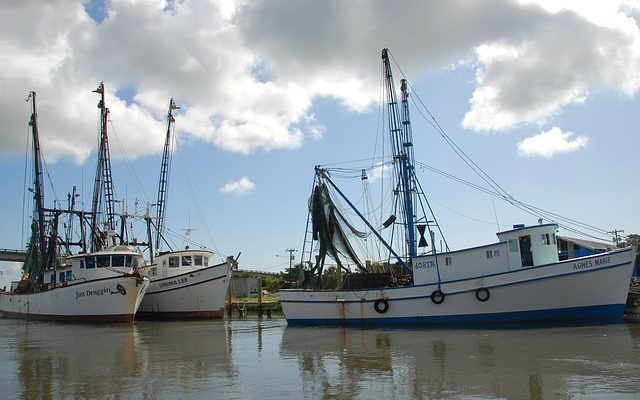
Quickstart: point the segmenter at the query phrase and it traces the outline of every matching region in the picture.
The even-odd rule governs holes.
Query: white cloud
[[[247,194],[253,191],[256,187],[255,183],[251,182],[247,177],[243,176],[239,180],[234,182],[230,182],[224,185],[220,190],[220,192],[225,193],[230,193],[238,195],[242,195]]]
[[[615,90],[631,97],[640,87],[640,78],[636,72],[640,64],[640,35],[634,19],[620,11],[623,2],[599,2],[598,6],[590,2],[576,2],[568,0],[561,2],[542,1],[551,14],[543,15],[531,22],[524,35],[516,35],[485,43],[476,47],[476,54],[480,64],[476,76],[476,88],[470,101],[471,107],[461,124],[466,128],[481,131],[503,131],[525,124],[544,124],[560,112],[564,106],[583,102],[591,92],[602,90]],[[531,0],[522,3],[538,3]]]
[[[389,177],[393,173],[392,169],[394,165],[386,162],[378,162],[368,173],[368,177],[370,182],[376,182],[383,179],[385,177]]]
[[[577,135],[572,131],[562,132],[558,127],[554,127],[547,131],[543,131],[536,135],[525,139],[517,144],[518,154],[522,156],[531,157],[539,156],[537,157],[551,158],[557,154],[570,153],[586,146],[588,142],[588,137],[583,135]]]
[[[96,148],[96,96],[90,92],[104,80],[114,128],[129,158],[161,152],[165,114],[168,99],[173,97],[182,108],[176,115],[177,133],[237,153],[301,148],[307,140],[320,138],[325,128],[313,115],[312,106],[319,97],[333,98],[351,110],[362,111],[379,99],[379,55],[382,47],[389,47],[410,80],[419,80],[431,70],[451,65],[476,65],[476,87],[462,126],[478,131],[505,130],[521,125],[548,122],[567,105],[581,102],[599,90],[613,90],[632,97],[640,86],[640,34],[632,14],[638,3],[622,0],[607,2],[502,0],[427,2],[420,0],[407,0],[400,9],[396,3],[377,0],[340,1],[288,0],[221,0],[172,2],[167,9],[166,2],[154,0],[106,0],[106,18],[97,24],[85,13],[84,0],[54,0],[45,3],[27,0],[0,4],[0,60],[3,66],[0,81],[1,154],[20,154],[24,148],[28,108],[23,101],[30,89],[38,92],[42,150],[49,161],[67,157],[81,165]],[[115,94],[124,88],[133,89],[133,99],[119,99]],[[388,17],[402,11],[402,19]],[[459,62],[475,58],[475,64]]]

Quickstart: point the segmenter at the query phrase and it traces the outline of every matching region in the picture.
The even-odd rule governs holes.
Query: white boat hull
[[[196,319],[223,318],[226,298],[230,280],[230,264],[226,262],[213,266],[201,268],[177,275],[161,278],[151,278],[150,286],[137,314],[137,318],[168,319]]]
[[[280,297],[284,313],[289,324],[390,325],[404,325],[426,326],[439,324],[582,319],[622,317],[632,273],[632,249],[628,249],[508,272],[441,283],[439,288],[437,284],[350,290],[281,290]],[[439,289],[445,294],[444,301],[438,305],[431,300],[432,293]],[[490,295],[484,302],[477,299],[476,291],[481,288],[486,289]],[[482,291],[479,295],[483,300],[487,292]]]
[[[132,276],[119,275],[115,277],[57,287],[43,292],[24,294],[12,292],[0,292],[0,313],[9,318],[87,322],[132,322],[149,285],[149,279]]]

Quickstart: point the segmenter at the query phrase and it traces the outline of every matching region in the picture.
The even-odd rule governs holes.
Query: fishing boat
[[[633,248],[629,247],[583,257],[559,261],[556,234],[561,226],[560,222],[539,223],[527,226],[518,223],[511,229],[499,232],[495,242],[462,250],[438,249],[436,235],[442,232],[417,178],[408,104],[409,86],[405,78],[401,82],[401,110],[396,97],[388,49],[382,51],[391,155],[388,162],[362,168],[361,179],[365,184],[373,172],[388,172],[390,193],[390,202],[394,207],[389,218],[372,220],[380,207],[363,210],[355,205],[336,183],[336,177],[351,175],[343,164],[335,168],[316,166],[302,259],[299,288],[279,291],[284,314],[289,324],[329,325],[388,325],[433,326],[433,325],[555,320],[588,320],[622,317],[632,274]],[[382,257],[362,262],[353,243],[357,239],[366,239],[369,245],[375,241],[385,252]],[[335,263],[332,277],[339,282],[336,288],[328,288],[324,262],[328,255]],[[348,213],[355,215],[367,228],[358,230],[348,217]],[[517,202],[511,196],[504,196],[512,203]],[[358,203],[366,204],[361,196]]]
[[[101,232],[95,230],[91,231],[92,250],[88,252],[85,237],[73,243],[59,229],[62,216],[70,216],[66,226],[70,232],[73,217],[80,221],[82,233],[87,221],[95,227],[96,214],[74,210],[72,206],[67,209],[48,209],[44,207],[44,196],[42,186],[42,168],[36,110],[36,93],[31,91],[29,98],[32,103],[32,113],[30,123],[33,138],[34,180],[33,190],[35,207],[31,225],[32,234],[27,249],[27,257],[23,267],[23,276],[21,280],[13,283],[8,291],[0,291],[0,313],[10,318],[92,322],[132,322],[150,281],[138,273],[137,268],[144,263],[143,255],[130,247],[115,244],[113,230]],[[101,114],[105,127],[108,110],[104,105],[104,93],[102,84],[98,90],[102,93]],[[103,129],[99,159],[103,160],[108,151],[104,146],[108,142]],[[105,163],[99,163],[98,175],[102,177]],[[74,254],[71,246],[79,246],[80,250]],[[102,190],[97,190],[99,197]]]
[[[181,250],[161,251],[156,255],[153,248],[160,249],[163,243],[168,244],[164,239],[164,224],[166,209],[166,199],[168,188],[168,180],[171,164],[173,127],[175,122],[173,111],[179,109],[171,98],[167,118],[167,125],[156,206],[157,214],[155,219],[148,217],[149,246],[150,262],[142,268],[141,272],[150,279],[149,288],[141,304],[137,317],[147,319],[199,319],[222,318],[226,302],[226,297],[230,282],[231,269],[237,264],[233,257],[228,257],[223,263],[213,264],[214,253],[206,248],[196,249],[190,248],[190,229],[187,230],[187,246]],[[155,231],[155,238],[150,234]]]
[[[150,279],[149,288],[138,311],[137,317],[145,319],[199,319],[222,318],[230,279],[230,273],[234,260],[230,259],[226,262],[213,265],[209,265],[214,259],[214,253],[205,249],[192,249],[186,248],[182,250],[159,253],[154,262],[143,267],[141,272]]]

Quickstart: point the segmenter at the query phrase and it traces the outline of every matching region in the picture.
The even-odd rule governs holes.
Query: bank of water
[[[640,395],[640,321],[636,318],[625,323],[591,326],[551,327],[497,327],[478,329],[430,329],[410,330],[288,327],[284,318],[260,318],[249,316],[215,321],[179,322],[137,322],[133,324],[96,325],[66,324],[0,319],[0,398],[54,398],[199,399],[211,398],[252,399],[384,398],[389,399],[437,398],[512,399],[638,399]]]

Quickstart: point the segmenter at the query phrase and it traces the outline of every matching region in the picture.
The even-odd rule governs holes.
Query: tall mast
[[[101,241],[98,234],[99,229],[98,224],[98,215],[102,198],[102,191],[104,187],[104,194],[106,210],[106,230],[113,230],[115,227],[115,218],[113,194],[113,187],[111,169],[107,127],[109,110],[106,106],[105,99],[104,86],[102,82],[97,89],[92,92],[102,95],[97,107],[101,110],[101,123],[100,140],[96,173],[93,196],[92,209],[93,218],[92,223],[92,235],[94,239],[92,242],[92,250],[95,251],[100,247]]]
[[[38,257],[38,261],[41,268],[45,266],[46,262],[46,250],[47,246],[44,223],[44,196],[42,182],[42,164],[40,147],[39,142],[39,134],[37,121],[36,102],[36,91],[30,91],[28,99],[32,100],[32,112],[29,124],[32,128],[33,144],[34,170],[34,199],[35,203],[34,218],[37,229],[38,243],[39,248]]]
[[[408,109],[408,93],[406,89],[406,81],[402,80],[403,100],[403,113],[401,117],[398,105],[388,53],[388,49],[383,49],[382,54],[387,100],[387,113],[392,146],[394,153],[394,168],[398,178],[398,191],[402,193],[402,199],[408,257],[415,257],[417,253],[415,229],[415,222],[416,218],[414,209],[416,190],[412,177],[414,172],[413,149]]]
[[[169,108],[167,118],[167,127],[162,160],[160,177],[158,189],[157,203],[156,242],[156,249],[159,250],[161,246],[162,235],[164,227],[164,222],[166,211],[166,202],[168,181],[168,177],[171,161],[171,137],[172,127],[175,123],[175,119],[172,114],[172,110],[179,109],[172,98],[169,104]]]

